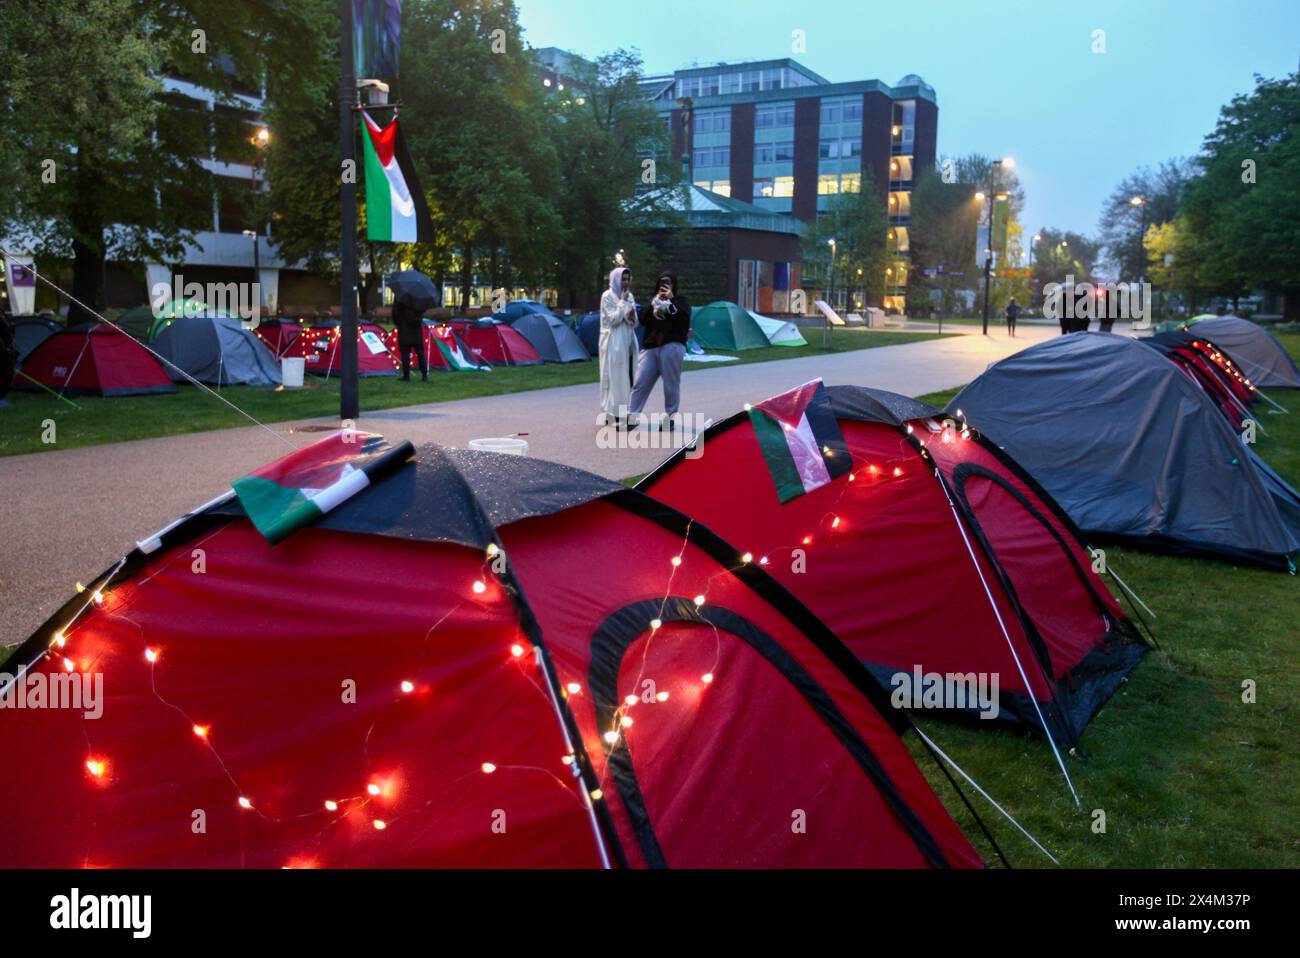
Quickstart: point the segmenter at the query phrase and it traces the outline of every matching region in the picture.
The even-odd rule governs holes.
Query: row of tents
[[[47,319],[20,320],[13,328],[21,372],[15,385],[21,388],[47,388],[66,395],[126,396],[175,391],[174,383],[191,378],[214,385],[272,386],[281,384],[280,359],[302,358],[306,373],[328,377],[340,374],[340,323],[270,320],[250,330],[234,318],[199,304],[169,303],[146,323],[141,316],[119,324],[130,336],[107,324],[87,324],[69,329]],[[482,320],[424,321],[422,350],[429,369],[445,371],[474,371],[500,367],[588,361],[598,355],[599,315],[583,316],[575,328],[541,304],[517,300],[500,313]],[[701,348],[743,349],[807,344],[792,323],[763,317],[730,303],[714,303],[695,312],[695,331]],[[358,365],[360,376],[395,376],[400,368],[397,332],[364,320],[358,326]]]
[[[1088,536],[1188,553],[1213,555],[1295,571],[1294,556],[1300,548],[1300,495],[1255,452],[1254,439],[1266,432],[1258,412],[1273,403],[1260,388],[1300,389],[1300,372],[1283,346],[1262,327],[1237,317],[1216,317],[1140,340],[1106,333],[1077,333],[1040,343],[992,365],[952,400],[946,411],[958,421],[980,431],[1032,474]]]
[[[903,702],[984,727],[1020,728],[1044,739],[1043,761],[1077,748],[1087,724],[1142,658],[1146,625],[1122,582],[1131,617],[1110,592],[1075,515],[1081,501],[1051,468],[1107,469],[1109,423],[1127,423],[1128,443],[1170,451],[1175,467],[1145,457],[1111,472],[1152,472],[1173,500],[1225,481],[1202,470],[1241,443],[1199,379],[1151,345],[1108,335],[1071,334],[995,365],[943,411],[882,390],[808,384],[708,427],[702,457],[677,452],[633,488],[555,463],[430,446],[314,523],[271,547],[236,496],[208,504],[149,538],[65,605],[15,653],[13,664],[44,678],[93,668],[111,674],[103,713],[89,738],[78,711],[0,709],[0,763],[26,772],[0,782],[0,800],[22,828],[0,850],[0,866],[150,867],[530,866],[981,867],[982,857],[923,777],[916,759],[942,761],[894,698],[901,676],[936,677],[937,697]],[[321,443],[258,472],[287,485],[322,485]],[[992,709],[960,694],[964,676],[999,676]],[[361,567],[386,569],[382,596],[358,594]],[[192,575],[192,550],[200,538],[213,575]],[[206,811],[204,841],[192,840],[192,809]],[[1248,506],[1234,499],[1216,505],[1238,523]],[[1236,449],[1238,482],[1256,466]],[[339,687],[351,683],[356,698],[340,706]]]

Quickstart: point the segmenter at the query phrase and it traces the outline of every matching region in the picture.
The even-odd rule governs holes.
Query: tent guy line
[[[256,418],[246,411],[196,379],[144,343],[138,343],[156,359],[177,371],[187,381],[231,408],[257,426],[286,445],[293,447],[293,443],[284,436]],[[49,279],[32,265],[28,270],[33,276],[122,335],[130,336],[126,330],[106,318]],[[0,254],[7,259],[17,255],[0,246]]]

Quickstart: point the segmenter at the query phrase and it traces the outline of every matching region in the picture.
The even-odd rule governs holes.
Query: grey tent
[[[275,357],[257,336],[237,321],[224,316],[204,316],[176,319],[164,327],[152,344],[152,348],[176,367],[201,382],[223,385],[280,385],[281,375]],[[185,378],[175,367],[166,366],[173,380],[179,381]]]
[[[1259,325],[1236,316],[1223,316],[1192,322],[1188,328],[1189,332],[1210,339],[1231,358],[1256,387],[1300,388],[1300,370],[1280,342]]]
[[[547,311],[521,314],[509,322],[510,326],[522,335],[546,362],[563,362],[586,361],[592,358],[576,333],[560,318]]]
[[[19,364],[38,346],[50,336],[62,330],[63,326],[50,320],[39,318],[27,318],[16,320],[13,325],[13,338]]]
[[[1006,451],[1038,480],[1085,533],[1185,552],[1212,553],[1290,568],[1289,555],[1300,548],[1300,495],[1259,460],[1232,429],[1205,392],[1173,363],[1132,339],[1110,334],[1077,333],[1042,342],[993,365],[954,398],[947,408]]]

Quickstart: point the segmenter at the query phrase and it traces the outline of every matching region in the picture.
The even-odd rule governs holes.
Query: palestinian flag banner
[[[390,449],[382,436],[344,429],[296,451],[235,481],[232,487],[249,518],[260,533],[273,545],[321,517],[409,459],[415,452],[409,441]]]
[[[380,128],[364,110],[361,114],[366,135],[363,139],[367,225],[367,238],[372,241],[387,242],[432,242],[434,238],[431,217],[396,117],[386,127]]]
[[[831,406],[829,395],[820,378],[748,408],[749,416],[766,464],[774,482],[779,500],[783,504],[827,484],[851,470],[851,456]]]
[[[456,371],[473,371],[477,370],[490,371],[490,365],[475,363],[467,358],[457,342],[453,331],[448,327],[441,327],[431,331],[429,338],[437,347],[448,367]]]

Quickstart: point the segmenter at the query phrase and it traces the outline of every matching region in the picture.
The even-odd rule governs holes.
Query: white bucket
[[[500,438],[483,438],[471,440],[468,444],[468,448],[473,450],[491,452],[513,455],[524,456],[528,454],[529,445],[525,440],[511,437],[502,437]]]
[[[303,388],[304,382],[305,359],[301,357],[283,357],[281,361],[282,373],[282,383],[285,388]]]

